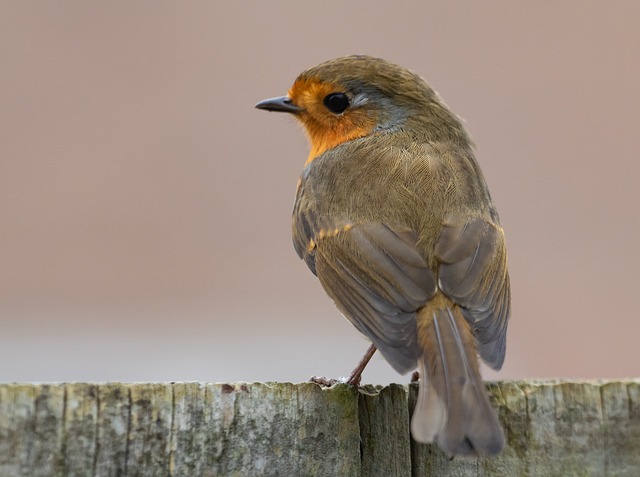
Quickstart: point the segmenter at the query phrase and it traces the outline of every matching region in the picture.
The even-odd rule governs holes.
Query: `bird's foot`
[[[323,377],[325,376],[312,376],[309,381],[320,385],[324,387],[330,387],[336,384],[347,384],[355,387],[359,387],[361,380],[361,375],[353,375],[349,377],[342,377],[338,379]]]
[[[321,386],[326,387],[330,387],[342,381],[336,379],[324,377],[325,376],[312,376],[309,380],[309,381],[320,385]]]
[[[310,381],[325,387],[329,387],[338,383],[345,383],[358,388],[361,382],[361,376],[364,369],[377,349],[373,343],[367,350],[367,351],[356,367],[352,372],[348,378],[331,379],[321,376],[311,376]]]
[[[346,383],[356,388],[360,387],[361,379],[361,373],[356,373],[358,374],[353,374],[348,378],[346,379]]]

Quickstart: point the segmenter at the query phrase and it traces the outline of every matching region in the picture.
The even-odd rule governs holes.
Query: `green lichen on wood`
[[[640,476],[640,380],[616,382],[524,382],[487,383],[487,388],[505,429],[507,446],[496,458],[450,459],[434,445],[416,444],[409,437],[409,418],[416,400],[417,386],[366,386],[358,390],[343,384],[326,389],[311,383],[240,383],[218,384],[190,383],[160,384],[0,384],[0,476],[266,476],[285,475],[318,476],[479,476],[502,475],[543,476]]]
[[[286,475],[293,469],[301,475],[358,475],[360,464],[358,453],[359,437],[356,394],[354,390],[345,386],[328,391],[310,383],[295,385],[288,383],[235,383],[237,384],[206,385],[203,407],[213,410],[208,418],[205,431],[211,442],[212,458],[205,457],[205,461],[195,465],[196,475],[227,475],[231,476],[260,475],[269,476]],[[174,475],[181,475],[177,471],[184,455],[193,453],[191,448],[182,448],[176,445],[174,451]],[[182,431],[182,438],[176,442],[187,442]],[[201,452],[205,446],[200,443],[199,448]]]
[[[640,382],[636,381],[627,382],[612,382],[603,384],[600,389],[603,413],[603,428],[605,452],[605,461],[604,466],[606,474],[611,476],[626,475],[627,470],[640,470]]]
[[[126,469],[145,469],[148,475],[161,475],[166,474],[170,459],[170,447],[173,400],[172,395],[172,386],[168,384],[150,384],[144,387],[138,386],[129,386],[130,411],[128,418],[128,425],[126,455]]]
[[[97,386],[97,423],[95,433],[95,442],[93,456],[93,476],[110,476],[126,475],[128,455],[128,438],[131,409],[129,386],[124,384],[114,383],[108,383]],[[65,386],[68,388],[77,386],[77,383]]]
[[[63,446],[58,457],[58,476],[76,475],[88,477],[94,475],[94,457],[97,452],[96,446],[98,441],[97,437],[98,427],[98,386],[91,384],[79,384],[71,386],[65,386],[65,403],[63,415]]]
[[[409,476],[411,471],[409,420],[409,411],[406,402],[406,388],[393,384],[385,387],[377,386],[366,386],[361,388],[358,399],[362,464],[361,475],[373,477],[397,477]]]

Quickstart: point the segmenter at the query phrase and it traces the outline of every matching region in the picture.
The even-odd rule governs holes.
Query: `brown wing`
[[[479,218],[463,219],[447,218],[435,247],[435,256],[441,263],[439,267],[438,280],[439,287],[449,298],[462,307],[463,315],[473,328],[480,355],[486,363],[495,369],[500,369],[504,361],[507,323],[510,315],[510,287],[507,266],[507,256],[503,231],[500,227]]]
[[[435,279],[426,262],[416,249],[417,236],[413,233],[395,231],[386,225],[373,223],[345,227],[340,233],[319,239],[315,251],[315,271],[325,290],[345,316],[364,334],[369,337],[390,364],[400,373],[405,373],[415,368],[419,352],[416,336],[416,310],[424,305],[434,295],[436,287]]]

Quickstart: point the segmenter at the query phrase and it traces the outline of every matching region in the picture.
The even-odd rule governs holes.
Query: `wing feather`
[[[436,258],[441,262],[438,271],[438,281],[440,289],[451,299],[462,307],[463,314],[474,330],[480,356],[495,369],[500,369],[504,360],[507,324],[510,313],[510,288],[507,267],[507,257],[504,236],[501,228],[480,218],[460,219],[450,217],[445,220],[444,226],[435,247]]]
[[[416,249],[417,235],[407,232],[399,232],[382,223],[368,223],[346,228],[336,235],[326,236],[318,241],[315,252],[316,273],[325,290],[345,316],[364,334],[368,336],[394,368],[403,374],[415,368],[419,351],[416,339],[416,310],[425,305],[436,291],[435,279],[426,262]]]

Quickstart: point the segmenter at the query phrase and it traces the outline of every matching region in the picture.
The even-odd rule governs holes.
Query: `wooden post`
[[[491,383],[487,385],[505,428],[508,443],[503,453],[496,458],[448,459],[436,446],[417,444],[409,437],[409,420],[417,392],[417,386],[362,387],[358,392],[345,384],[324,389],[315,384],[261,383],[85,384],[0,384],[0,477],[29,476],[357,476],[543,476],[640,476],[640,380],[603,382],[532,381]]]

